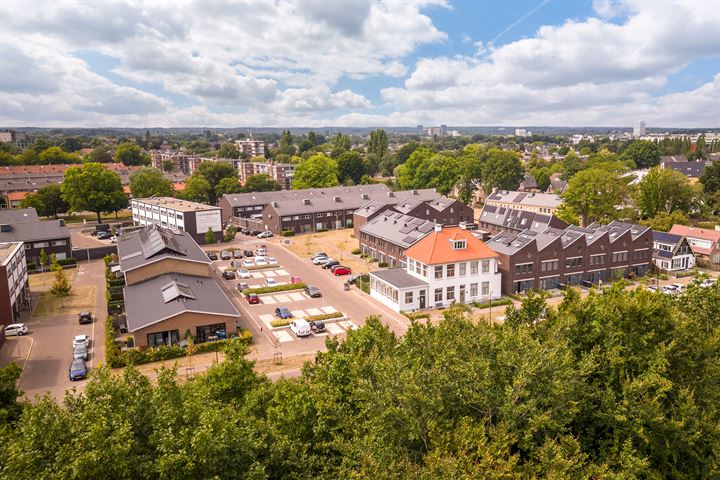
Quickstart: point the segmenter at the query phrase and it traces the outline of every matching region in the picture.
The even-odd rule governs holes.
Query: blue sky
[[[542,0],[524,1],[383,0],[240,2],[24,2],[8,0],[0,4],[3,29],[0,33],[0,120],[1,126],[321,126],[506,125],[631,126],[642,118],[651,127],[720,127],[720,10],[713,0],[662,1],[636,0]]]

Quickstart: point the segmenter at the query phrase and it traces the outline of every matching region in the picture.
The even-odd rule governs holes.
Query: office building
[[[202,244],[206,243],[205,236],[208,230],[212,230],[216,241],[221,241],[223,233],[220,208],[199,203],[182,200],[170,197],[153,197],[149,198],[131,200],[131,206],[133,217],[133,222],[137,225],[155,225],[181,232],[187,232],[197,243]]]

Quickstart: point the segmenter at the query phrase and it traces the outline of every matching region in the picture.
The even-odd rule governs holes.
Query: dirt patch
[[[53,283],[55,279],[55,273],[49,271],[44,273],[34,274],[28,276],[29,285],[31,289],[43,288],[45,287],[50,288]],[[69,283],[72,284],[76,278],[77,268],[63,270]]]
[[[303,367],[306,362],[314,362],[315,358],[315,353],[310,354],[298,355],[295,356],[285,357],[284,356],[281,364],[276,364],[274,359],[266,359],[257,361],[254,369],[256,372],[265,374],[280,371],[296,369]]]
[[[48,291],[41,293],[36,307],[32,314],[33,317],[50,316],[55,316],[75,314],[81,311],[94,311],[95,301],[95,286],[89,286],[87,287],[74,287],[71,291],[69,296],[61,300],[57,298]]]
[[[314,254],[320,252],[325,252],[332,258],[351,268],[354,273],[362,273],[379,269],[377,263],[369,263],[359,257],[361,256],[349,253],[360,246],[357,239],[353,238],[353,229],[343,229],[324,232],[299,235],[282,240],[284,241],[289,240],[289,244],[283,246],[303,258],[309,258]]]

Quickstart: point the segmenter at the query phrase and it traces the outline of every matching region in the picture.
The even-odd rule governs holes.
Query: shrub
[[[379,264],[378,262],[378,267],[383,268],[388,267],[388,263],[386,262],[380,262]]]
[[[301,289],[305,288],[306,284],[301,282],[302,283],[279,285],[268,287],[252,288],[244,290],[242,293],[246,295],[253,293],[256,294],[260,294],[276,292]]]
[[[411,320],[425,319],[429,319],[431,314],[427,313],[407,313],[403,312],[402,314]]]
[[[289,325],[289,324],[291,320],[287,319],[275,319],[277,320],[272,320],[270,323],[272,327],[283,327]]]
[[[659,275],[659,279],[662,280],[668,280],[668,278],[669,278],[667,274],[662,273],[662,274]]]
[[[332,313],[313,315],[304,318],[309,322],[312,321],[318,321],[330,319],[343,317],[345,315],[341,312],[332,312]]]
[[[474,306],[478,308],[486,308],[500,306],[509,305],[513,303],[511,298],[502,298],[500,299],[494,300],[490,302],[474,302]]]
[[[700,273],[696,270],[689,270],[691,271],[686,271],[676,272],[675,274],[676,278],[680,278],[699,275],[697,274]]]
[[[30,270],[35,270],[36,268],[36,264],[33,262],[27,262],[27,269]]]
[[[281,236],[286,237],[291,237],[295,235],[295,231],[293,230],[284,230],[281,232]]]
[[[66,258],[68,259],[63,259],[57,260],[57,263],[62,266],[70,265],[74,265],[77,264],[77,259],[73,258]]]
[[[362,254],[361,253],[361,252],[360,248],[356,248],[351,251],[351,254],[356,255]]]

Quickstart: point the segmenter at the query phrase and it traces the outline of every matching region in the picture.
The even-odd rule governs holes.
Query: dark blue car
[[[88,371],[84,359],[75,359],[72,363],[69,370],[69,377],[71,381],[74,381],[84,379],[87,377]]]
[[[291,313],[287,307],[279,307],[275,309],[275,316],[281,319],[286,319],[293,318],[293,314]]]

